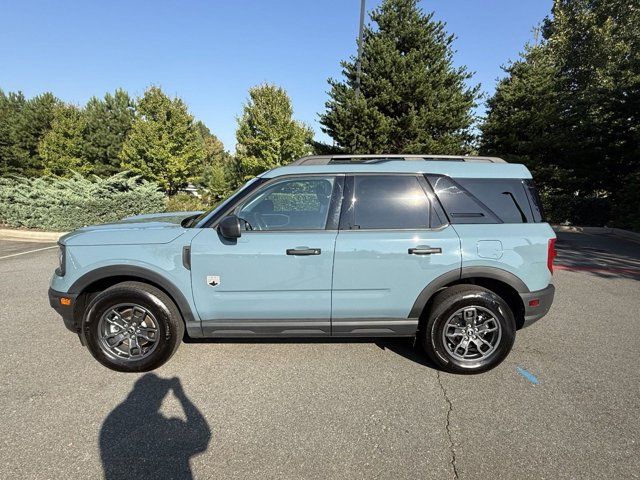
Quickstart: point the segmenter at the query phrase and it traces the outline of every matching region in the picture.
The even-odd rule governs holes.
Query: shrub
[[[165,211],[170,212],[209,210],[210,206],[203,199],[186,193],[179,193],[175,195],[167,197],[165,203]]]
[[[37,228],[56,231],[64,231],[87,225],[117,221],[127,216],[148,213],[160,212],[164,210],[164,197],[156,184],[140,180],[138,177],[131,177],[126,171],[104,179],[97,177],[84,177],[76,173],[70,178],[48,177],[31,178],[19,177],[0,177],[0,222],[13,227]]]

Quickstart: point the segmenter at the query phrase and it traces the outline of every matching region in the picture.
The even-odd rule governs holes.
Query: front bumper
[[[531,325],[547,314],[550,309],[553,302],[555,291],[554,285],[550,284],[544,289],[528,293],[520,294],[524,307],[524,319],[523,328]]]
[[[61,292],[49,288],[48,293],[49,300],[51,307],[61,315],[66,328],[75,333],[80,333],[80,326],[76,320],[74,312],[78,295]],[[60,302],[64,298],[70,300],[70,304],[66,305]]]

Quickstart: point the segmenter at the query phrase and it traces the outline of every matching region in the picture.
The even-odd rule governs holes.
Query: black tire
[[[495,367],[503,361],[510,351],[515,340],[516,325],[513,313],[509,306],[500,296],[485,288],[478,286],[465,284],[452,286],[437,294],[427,315],[426,321],[419,333],[419,338],[425,351],[433,362],[444,371],[453,373],[472,374],[484,372]],[[500,336],[493,351],[485,357],[467,360],[461,360],[450,353],[445,346],[443,334],[446,323],[451,317],[462,309],[470,307],[478,307],[488,310],[499,324],[500,328]]]
[[[143,372],[155,369],[167,362],[176,351],[184,335],[184,322],[176,306],[169,296],[157,288],[141,282],[127,281],[115,285],[97,294],[91,301],[87,308],[83,323],[83,331],[89,351],[103,365],[113,370],[123,372]],[[139,359],[128,359],[120,358],[108,353],[101,345],[99,327],[101,317],[116,305],[129,303],[139,305],[149,311],[157,321],[157,344],[152,352],[146,356]]]

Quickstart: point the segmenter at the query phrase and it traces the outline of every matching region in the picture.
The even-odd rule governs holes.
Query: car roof
[[[313,174],[358,173],[392,173],[437,174],[446,175],[456,178],[494,178],[531,179],[531,174],[524,165],[508,163],[501,159],[493,157],[431,156],[427,155],[331,155],[304,157],[287,166],[279,167],[261,174],[261,178],[274,178],[286,175]]]

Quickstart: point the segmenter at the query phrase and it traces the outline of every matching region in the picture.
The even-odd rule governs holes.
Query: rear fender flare
[[[433,280],[421,291],[413,305],[409,314],[409,318],[416,318],[420,317],[426,306],[434,294],[444,287],[454,282],[465,279],[472,278],[485,278],[498,280],[509,285],[519,293],[529,293],[530,291],[524,282],[514,274],[505,270],[494,267],[464,267],[462,268],[449,271]]]

